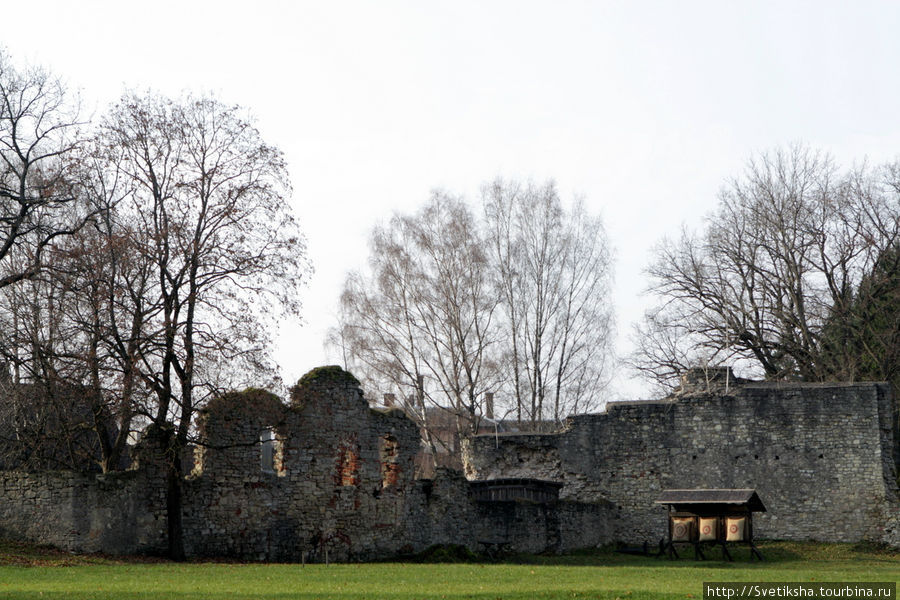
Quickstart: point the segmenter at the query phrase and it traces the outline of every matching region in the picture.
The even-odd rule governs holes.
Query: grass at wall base
[[[498,562],[427,563],[419,562],[313,565],[211,562],[179,563],[146,559],[125,560],[92,555],[78,556],[16,543],[0,543],[0,598],[38,598],[95,599],[118,598],[256,599],[263,598],[358,599],[368,598],[405,599],[519,599],[582,598],[618,600],[702,598],[703,581],[900,581],[900,552],[865,545],[764,542],[759,545],[767,561],[750,563],[745,548],[735,549],[735,563],[722,562],[715,553],[706,562],[685,558],[676,561],[618,554],[607,549],[559,556],[517,556]]]

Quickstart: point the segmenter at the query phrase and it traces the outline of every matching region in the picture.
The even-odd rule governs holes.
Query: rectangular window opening
[[[261,472],[275,474],[275,433],[273,428],[266,428],[260,434],[260,464]]]

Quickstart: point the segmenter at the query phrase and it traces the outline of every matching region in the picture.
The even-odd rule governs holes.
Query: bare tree
[[[492,323],[498,302],[492,293],[490,266],[480,225],[474,215],[462,200],[437,192],[416,216],[394,216],[387,228],[376,228],[372,235],[371,274],[350,274],[341,297],[342,317],[338,335],[367,384],[402,390],[403,395],[417,399],[416,412],[425,431],[426,441],[433,446],[437,441],[430,435],[425,399],[436,405],[448,407],[457,415],[457,432],[465,434],[477,431],[483,412],[484,393],[498,386],[499,374],[494,356],[496,329]],[[435,387],[424,388],[422,383],[425,376]]]
[[[285,163],[279,150],[266,144],[239,107],[231,107],[209,98],[186,98],[177,102],[163,97],[126,95],[101,123],[100,138],[112,160],[107,167],[127,183],[128,192],[113,208],[114,221],[104,233],[110,243],[122,235],[124,247],[136,250],[116,255],[121,258],[117,289],[124,286],[129,308],[122,326],[110,328],[109,346],[124,377],[139,377],[156,401],[148,416],[168,445],[169,467],[168,511],[170,555],[183,559],[181,516],[181,454],[189,439],[194,412],[211,395],[274,371],[267,359],[271,345],[269,335],[279,314],[299,312],[299,289],[308,271],[304,243],[287,202],[290,192]]]
[[[45,440],[45,452],[32,452],[33,456],[44,453],[60,466],[83,464],[84,455],[72,446],[84,442],[83,432],[68,432],[67,453],[49,448],[58,446],[45,439],[51,430],[57,432],[85,425],[85,414],[71,407],[76,388],[61,379],[55,351],[51,351],[68,334],[57,317],[63,308],[64,298],[49,282],[49,275],[43,272],[55,247],[80,230],[92,214],[88,206],[80,200],[72,170],[83,141],[77,103],[67,92],[61,80],[43,69],[31,66],[18,67],[4,50],[0,50],[0,287],[7,310],[0,317],[4,322],[0,351],[16,378],[6,381],[7,408],[15,413],[16,427],[33,426],[29,431],[19,430],[13,433],[21,440]],[[28,390],[18,385],[22,374],[32,382]],[[24,285],[16,291],[14,284]]]
[[[4,401],[0,405],[3,426],[0,430],[0,464],[9,469],[91,469],[98,451],[95,437],[91,433],[92,417],[90,403],[77,381],[67,379],[71,374],[67,353],[77,351],[77,342],[72,340],[70,323],[61,317],[65,309],[66,296],[52,282],[47,269],[43,270],[32,277],[2,290],[1,299],[5,353],[0,383]]]
[[[34,276],[38,271],[46,248],[57,238],[75,232],[85,221],[83,206],[78,203],[68,171],[70,156],[76,152],[81,141],[77,103],[71,101],[61,80],[39,67],[16,67],[7,53],[0,48],[0,266],[0,288]]]
[[[73,188],[92,217],[76,234],[62,238],[45,251],[46,259],[39,274],[3,291],[9,338],[7,358],[14,368],[14,384],[46,387],[44,397],[50,399],[58,386],[70,397],[80,397],[82,409],[73,413],[79,420],[78,426],[93,432],[90,458],[105,472],[121,468],[134,417],[149,411],[149,396],[137,370],[140,351],[149,342],[151,317],[157,310],[150,293],[153,270],[144,257],[131,228],[117,209],[118,202],[134,191],[117,174],[117,161],[94,143],[85,143],[73,160]],[[49,444],[48,433],[34,436]]]
[[[589,216],[580,201],[566,211],[552,182],[539,186],[498,180],[483,190],[483,201],[504,317],[503,326],[508,365],[512,373],[511,385],[518,421],[537,427],[544,420],[559,422],[569,413],[596,409],[603,389],[609,382],[613,323],[612,311],[608,298],[611,279],[611,256],[600,218]]]
[[[887,170],[860,169],[841,176],[830,157],[798,146],[753,158],[742,178],[733,180],[721,193],[717,211],[706,219],[704,230],[696,235],[685,231],[677,242],[663,241],[648,272],[653,281],[650,290],[661,301],[637,331],[638,349],[631,364],[670,388],[679,370],[697,363],[714,364],[729,360],[772,378],[819,380],[833,376],[833,368],[822,338],[824,324],[848,313],[855,289],[883,253],[896,244],[900,233],[897,186]]]
[[[0,352],[14,368],[12,374],[0,369],[0,383],[8,387],[22,381],[66,392],[48,400],[77,399],[74,410],[57,401],[56,411],[18,411],[12,418],[26,417],[32,424],[48,423],[58,430],[63,447],[86,438],[89,458],[95,458],[103,470],[116,469],[135,419],[151,422],[169,460],[169,540],[172,557],[183,558],[180,499],[182,475],[180,457],[191,430],[193,413],[212,394],[265,377],[277,379],[269,355],[271,330],[280,315],[299,312],[299,290],[309,270],[304,243],[287,203],[291,191],[281,151],[265,143],[243,110],[206,98],[186,98],[176,101],[150,95],[126,95],[102,121],[90,141],[81,137],[76,105],[69,103],[62,82],[37,68],[15,69],[5,52],[0,52],[0,284],[4,335]],[[37,396],[24,393],[23,407]]]
[[[330,337],[370,388],[397,390],[409,398],[427,397],[435,406],[464,417],[457,421],[457,434],[466,435],[478,432],[488,393],[498,399],[497,413],[515,406],[520,422],[534,428],[545,419],[559,421],[570,412],[594,408],[609,377],[612,318],[608,297],[610,278],[610,257],[600,219],[589,216],[580,202],[565,211],[551,183],[541,188],[498,183],[485,189],[485,216],[477,218],[463,201],[438,192],[415,216],[394,216],[389,226],[373,231],[370,274],[352,273],[343,289],[341,326]],[[428,445],[438,446],[423,404],[414,403]],[[419,385],[424,377],[429,384],[424,391]]]

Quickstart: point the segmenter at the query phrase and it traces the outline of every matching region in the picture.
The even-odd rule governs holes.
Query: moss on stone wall
[[[361,385],[358,379],[350,373],[339,366],[335,365],[314,368],[301,377],[297,384],[298,389],[309,385],[334,384],[347,384],[357,386]]]
[[[198,413],[197,426],[201,436],[209,435],[208,427],[215,422],[219,428],[226,427],[225,423],[233,423],[239,426],[248,422],[270,426],[276,425],[283,421],[286,408],[284,401],[277,395],[261,388],[248,388],[242,391],[235,391],[226,393],[211,399]]]

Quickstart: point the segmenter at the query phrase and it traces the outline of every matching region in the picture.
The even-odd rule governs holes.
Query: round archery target
[[[727,518],[727,528],[726,541],[743,541],[745,538],[745,530],[746,518]]]
[[[699,541],[715,541],[717,538],[717,526],[718,518],[700,518]]]
[[[674,518],[672,525],[672,537],[673,541],[691,541],[691,538],[693,519],[687,518]]]

